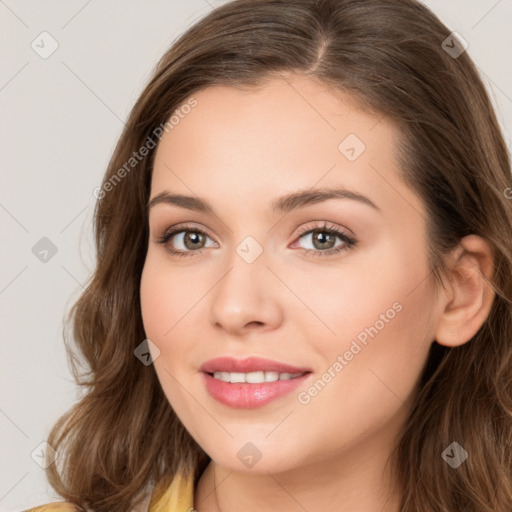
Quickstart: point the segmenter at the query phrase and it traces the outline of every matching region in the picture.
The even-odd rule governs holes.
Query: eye
[[[195,253],[201,253],[202,249],[206,247],[205,242],[207,238],[210,238],[205,232],[193,226],[183,225],[177,225],[165,232],[157,241],[157,243],[168,246],[168,250],[172,255],[187,256],[191,256]],[[178,249],[172,247],[172,245],[178,245]]]
[[[306,255],[321,256],[319,257],[333,255],[352,248],[358,243],[356,239],[334,225],[329,227],[326,222],[321,226],[303,228],[299,233],[299,239],[305,239],[309,238],[312,243],[313,247],[304,249]],[[336,246],[336,238],[342,241]]]
[[[319,256],[327,256],[336,254],[354,247],[357,243],[356,239],[334,225],[329,227],[326,222],[322,225],[300,229],[298,239],[305,239],[309,238],[312,242],[313,248],[302,248],[306,255]],[[203,249],[207,247],[205,244],[207,239],[211,239],[204,231],[194,226],[184,225],[177,225],[166,231],[162,236],[158,238],[157,243],[167,246],[169,253],[174,256],[193,256],[197,254],[201,254]],[[342,240],[340,244],[336,245],[336,239]],[[217,243],[213,242],[209,247],[215,247]]]

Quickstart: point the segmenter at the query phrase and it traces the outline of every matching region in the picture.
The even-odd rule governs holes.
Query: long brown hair
[[[461,49],[436,16],[416,0],[236,0],[214,10],[179,37],[157,65],[151,80],[134,106],[107,169],[95,211],[96,268],[86,289],[68,314],[78,355],[89,371],[81,373],[77,361],[70,359],[77,384],[84,387],[84,397],[55,423],[47,442],[60,453],[58,463],[47,467],[48,481],[65,500],[97,511],[124,512],[131,509],[151,481],[168,483],[178,469],[197,479],[210,460],[181,424],[164,394],[152,365],[143,365],[133,353],[145,338],[140,309],[139,285],[148,242],[148,221],[146,208],[149,197],[154,149],[135,163],[129,159],[151,140],[155,142],[172,114],[195,93],[215,83],[246,88],[264,84],[266,79],[297,73],[319,80],[333,89],[351,93],[366,110],[396,121],[403,139],[399,145],[401,177],[426,204],[430,271],[440,285],[446,270],[442,260],[468,233],[484,237],[494,250],[494,276],[489,284],[496,294],[489,317],[471,341],[452,349],[433,342],[417,398],[401,436],[394,463],[404,490],[401,512],[451,511],[508,512],[512,509],[512,248],[512,180],[508,153],[488,94],[468,53],[454,54],[449,48]],[[457,440],[470,456],[456,471],[440,457],[443,450]],[[74,349],[66,342],[70,356]]]

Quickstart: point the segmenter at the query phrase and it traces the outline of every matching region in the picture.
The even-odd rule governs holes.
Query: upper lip
[[[256,357],[250,357],[243,360],[235,359],[231,357],[219,357],[210,360],[201,365],[200,370],[206,373],[213,373],[217,371],[228,372],[248,373],[258,371],[272,371],[280,373],[301,373],[310,372],[310,369],[302,367],[296,367],[291,365],[268,359]]]

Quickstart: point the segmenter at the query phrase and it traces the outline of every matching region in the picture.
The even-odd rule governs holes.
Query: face
[[[332,460],[386,452],[407,415],[435,331],[435,293],[427,264],[426,215],[421,201],[399,178],[395,154],[397,131],[390,121],[362,112],[348,94],[336,93],[307,78],[295,76],[287,80],[275,79],[258,88],[244,90],[223,86],[210,87],[194,95],[198,104],[163,136],[156,151],[151,187],[150,236],[141,283],[141,300],[144,328],[153,345],[154,367],[167,398],[187,430],[216,463],[236,471],[279,472],[318,462],[328,466]],[[296,379],[262,383],[222,382],[202,371],[202,365],[221,356],[241,361],[253,356],[292,366],[304,374]],[[235,381],[255,371],[254,379],[276,377],[258,372],[272,367],[283,379],[283,371],[267,362],[260,367],[224,367],[236,374],[217,375]],[[174,199],[172,195],[189,196],[196,202]],[[353,195],[331,192],[344,189]],[[198,208],[199,200],[210,208]]]

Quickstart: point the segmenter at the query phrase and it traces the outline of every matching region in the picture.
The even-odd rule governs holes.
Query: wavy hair
[[[54,424],[47,441],[60,454],[59,462],[46,468],[49,483],[68,502],[97,511],[124,512],[133,508],[151,482],[166,486],[179,469],[196,481],[210,460],[180,422],[164,394],[152,365],[144,366],[134,355],[135,348],[146,338],[142,323],[139,289],[148,241],[147,208],[155,150],[151,150],[128,172],[126,164],[193,94],[212,85],[222,84],[240,88],[263,86],[268,78],[284,78],[291,72],[318,80],[334,90],[350,93],[364,110],[392,119],[400,129],[399,156],[401,178],[423,201],[427,209],[428,254],[431,273],[440,285],[446,273],[445,257],[466,235],[474,234],[486,239],[494,251],[494,276],[487,283],[496,292],[490,313],[476,335],[467,343],[450,349],[434,341],[422,374],[416,400],[400,436],[393,465],[404,488],[401,512],[510,512],[512,508],[512,188],[510,159],[488,92],[467,52],[456,55],[447,50],[455,45],[448,28],[425,6],[414,0],[234,0],[215,9],[180,36],[158,62],[149,81],[132,110],[109,163],[94,214],[94,230],[97,265],[85,289],[67,316],[75,348],[64,335],[74,379],[85,390],[81,399]],[[442,460],[441,452],[456,439],[469,453],[468,460],[455,471]],[[85,371],[80,371],[79,359],[85,364]]]

